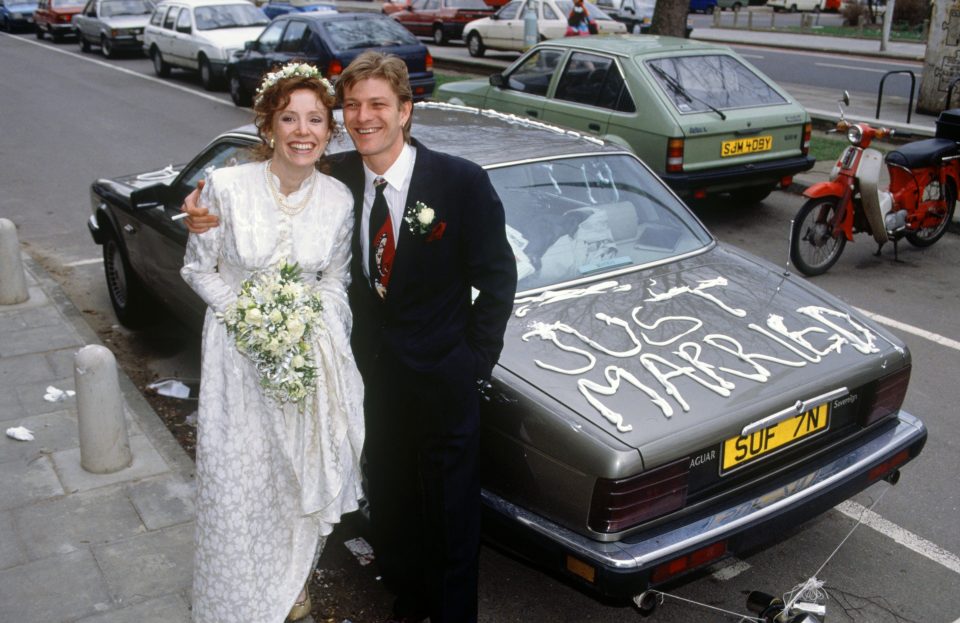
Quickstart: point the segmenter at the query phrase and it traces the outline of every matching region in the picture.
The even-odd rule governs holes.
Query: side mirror
[[[248,51],[256,49],[257,42],[255,41],[246,41],[244,44],[244,51]]]
[[[504,75],[500,73],[496,73],[489,76],[489,82],[491,86],[498,87],[502,87],[505,83]]]
[[[131,205],[134,210],[145,210],[164,207],[172,198],[172,189],[165,184],[156,184],[134,191],[131,195]]]
[[[495,13],[489,17],[492,20],[499,20],[500,18],[498,13]]]
[[[844,89],[843,93],[841,101],[842,101],[845,106],[849,106],[850,102],[850,96],[848,91]]]
[[[190,26],[177,26],[175,31],[186,34],[190,34],[192,31],[192,27]]]

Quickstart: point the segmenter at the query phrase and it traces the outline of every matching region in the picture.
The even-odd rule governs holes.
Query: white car
[[[656,0],[596,0],[596,5],[617,21],[624,23],[629,33],[638,34],[646,32],[651,24],[655,8]]]
[[[826,0],[768,0],[767,5],[775,11],[784,11],[795,12],[800,11],[811,12],[819,12],[825,8]]]
[[[243,49],[245,43],[256,39],[270,21],[261,9],[246,0],[165,0],[156,7],[145,30],[143,46],[145,52],[152,60],[157,76],[166,77],[174,66],[199,72],[203,86],[210,91],[220,85],[225,77],[227,63],[234,53]]]
[[[524,19],[527,9],[527,4],[531,5],[538,17],[539,41],[564,37],[567,30],[567,17],[574,6],[571,0],[512,0],[491,16],[470,22],[464,27],[463,38],[467,43],[469,53],[475,57],[482,57],[487,49],[521,51],[527,48],[524,39]],[[626,25],[616,21],[592,3],[584,2],[585,8],[598,25],[598,34],[627,33]]]

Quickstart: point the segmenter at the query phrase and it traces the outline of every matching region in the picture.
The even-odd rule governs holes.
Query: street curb
[[[884,52],[878,51],[867,51],[849,50],[824,46],[812,46],[808,44],[792,43],[788,41],[778,41],[776,45],[765,42],[745,42],[732,37],[719,36],[715,38],[701,34],[707,32],[728,31],[737,32],[741,30],[745,32],[756,32],[787,35],[796,34],[812,37],[828,37],[814,33],[791,33],[765,29],[739,29],[721,28],[711,29],[700,29],[701,36],[697,36],[697,28],[692,31],[690,38],[703,41],[779,49],[789,49],[822,53],[837,54],[848,56],[870,56],[892,60],[925,61],[925,55],[918,55],[888,51]],[[862,39],[866,41],[873,41],[868,39]]]

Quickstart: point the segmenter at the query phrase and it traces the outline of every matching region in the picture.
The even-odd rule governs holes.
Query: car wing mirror
[[[168,204],[173,197],[172,189],[168,186],[164,184],[157,184],[133,191],[130,199],[133,210],[147,210],[162,207]]]
[[[178,32],[186,34],[190,34],[192,31],[192,27],[190,26],[179,26],[176,28],[177,32]]]
[[[496,73],[489,76],[489,82],[491,86],[498,87],[502,87],[505,83],[504,75],[500,73]]]
[[[246,51],[255,50],[257,45],[257,41],[246,41],[244,44],[244,50]]]

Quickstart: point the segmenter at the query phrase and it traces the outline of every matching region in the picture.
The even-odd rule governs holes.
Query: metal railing
[[[907,123],[910,123],[912,114],[915,88],[916,82],[916,76],[912,70],[893,70],[885,73],[880,82],[878,90],[876,113],[876,119],[880,119],[880,113],[884,87],[884,83],[889,76],[896,74],[909,74],[911,82],[909,96],[909,101],[907,111]]]

